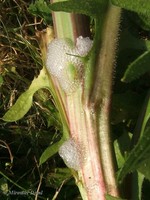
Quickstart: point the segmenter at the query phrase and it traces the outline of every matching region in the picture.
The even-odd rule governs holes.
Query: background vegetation
[[[57,155],[51,159],[45,164],[39,167],[39,159],[43,151],[51,144],[59,140],[61,136],[61,127],[59,117],[50,94],[44,90],[40,90],[35,94],[32,107],[26,116],[22,119],[13,123],[7,123],[1,120],[0,121],[0,199],[36,199],[36,191],[38,191],[39,195],[38,199],[56,199],[58,193],[58,199],[69,199],[78,195],[78,190],[70,176],[70,170],[58,168],[64,166],[63,162]],[[14,104],[17,99],[29,86],[34,77],[38,75],[42,65],[41,55],[39,47],[39,41],[40,33],[45,30],[46,25],[41,17],[35,17],[29,13],[28,8],[31,2],[22,0],[16,1],[9,0],[0,2],[1,11],[0,18],[0,118]],[[24,191],[24,195],[15,195],[15,192]],[[61,192],[57,192],[64,183],[68,183],[62,188]]]
[[[46,90],[39,90],[34,96],[33,105],[29,112],[21,120],[11,123],[7,123],[0,119],[0,199],[7,199],[80,199],[80,195],[69,170],[65,166],[63,162],[57,154],[51,158],[39,168],[39,160],[41,155],[46,148],[60,139],[62,134],[62,128],[58,112],[55,107],[52,97]],[[14,104],[17,99],[29,86],[34,77],[38,75],[42,65],[41,53],[39,47],[40,36],[47,26],[52,24],[51,17],[46,17],[49,10],[44,15],[39,5],[35,7],[32,5],[29,12],[30,1],[18,0],[2,0],[0,3],[1,10],[0,19],[0,117],[2,117],[10,107]],[[117,50],[116,67],[114,71],[114,82],[111,119],[112,135],[115,146],[122,145],[121,152],[124,156],[131,148],[130,140],[135,131],[136,125],[143,108],[144,102],[150,87],[149,58],[145,62],[144,72],[135,73],[131,78],[127,76],[127,68],[134,61],[150,49],[150,39],[149,24],[146,24],[143,17],[138,15],[131,11],[123,10],[120,29],[120,33]],[[142,200],[148,200],[150,195],[150,184],[148,180],[144,179],[142,190]],[[24,195],[17,195],[12,193],[14,192],[25,191]],[[122,165],[124,158],[120,156],[118,165]]]

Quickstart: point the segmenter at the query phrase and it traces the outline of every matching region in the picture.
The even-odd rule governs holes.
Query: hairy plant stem
[[[99,129],[99,143],[101,159],[103,174],[105,178],[106,187],[109,194],[116,196],[118,191],[116,190],[117,186],[116,183],[114,165],[114,161],[112,153],[112,146],[110,138],[110,123],[109,119],[111,99],[112,89],[112,84],[114,69],[114,63],[115,61],[117,40],[119,28],[120,12],[122,11],[118,8],[111,5],[108,8],[108,9],[104,24],[102,33],[99,53],[96,62],[96,77],[94,77],[95,83],[93,87],[90,99],[90,104],[95,107],[93,108],[100,111],[97,114],[97,121]]]
[[[98,131],[96,121],[96,114],[85,105],[83,105],[82,98],[82,87],[72,95],[66,97],[66,105],[67,115],[69,120],[70,134],[71,136],[79,145],[82,157],[81,166],[77,176],[75,178],[83,199],[99,199],[103,200],[106,192],[102,169],[101,166],[100,161],[98,141],[98,137],[97,133]]]
[[[82,159],[80,168],[78,172],[73,171],[73,174],[76,180],[76,184],[78,185],[81,195],[84,200],[93,200],[97,199],[104,200],[106,193],[118,197],[119,195],[115,177],[115,173],[112,146],[110,138],[109,116],[111,99],[113,68],[115,57],[115,51],[117,40],[120,15],[120,9],[113,6],[109,5],[105,14],[104,13],[105,18],[102,22],[97,20],[96,25],[100,32],[97,32],[95,37],[97,41],[96,48],[96,55],[90,55],[96,57],[92,61],[92,65],[87,74],[93,80],[90,80],[91,86],[87,88],[85,88],[89,79],[85,77],[85,83],[81,84],[75,92],[69,95],[66,95],[62,92],[57,80],[53,79],[54,86],[55,86],[60,103],[63,108],[65,117],[62,117],[67,121],[70,138],[71,136],[79,146],[81,153],[81,159]],[[75,41],[76,37],[80,35],[86,36],[87,30],[84,32],[85,23],[75,23],[84,16],[64,13],[53,13],[53,17],[55,26],[55,30],[57,38],[65,38],[67,37]],[[67,24],[67,33],[63,24],[63,23]],[[66,19],[61,17],[67,15]]]

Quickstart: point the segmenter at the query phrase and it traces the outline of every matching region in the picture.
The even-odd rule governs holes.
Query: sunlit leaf
[[[119,198],[111,196],[111,195],[108,194],[104,197],[106,197],[106,200],[127,200],[125,199]]]
[[[16,121],[22,118],[29,110],[32,105],[33,96],[36,91],[41,88],[49,88],[49,82],[47,74],[44,68],[43,68],[40,73],[38,77],[33,80],[28,90],[21,95],[16,102],[5,114],[2,119],[5,121],[10,122]]]
[[[8,110],[8,111],[3,117],[2,119],[5,121],[9,122],[16,121],[20,119],[27,113],[31,106],[32,105],[33,93],[31,93],[27,91],[25,92],[20,96],[16,102],[13,107],[12,106],[10,110]]]
[[[137,180],[138,184],[137,182],[138,186],[138,192],[135,193],[137,193],[137,197],[136,199],[138,199],[138,198],[141,199],[142,199],[142,190],[144,178],[144,175],[142,173],[138,172],[137,171],[138,178],[138,182]]]

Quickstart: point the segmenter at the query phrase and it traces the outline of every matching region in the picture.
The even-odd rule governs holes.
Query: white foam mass
[[[47,63],[46,65],[49,72],[51,74],[57,78],[63,90],[67,93],[69,93],[75,91],[79,84],[79,77],[81,77],[82,70],[81,69],[83,65],[82,59],[79,57],[83,57],[87,55],[91,48],[93,42],[88,37],[84,39],[81,35],[80,37],[78,37],[76,42],[76,46],[72,47],[68,44],[67,40],[61,39],[54,39],[48,46],[47,59]]]
[[[61,157],[64,161],[67,166],[68,167],[73,169],[77,171],[78,170],[80,169],[81,165],[82,158],[81,157],[81,150],[79,146],[75,142],[71,137],[69,140],[65,141],[59,149],[59,152],[58,152]]]
[[[84,38],[81,36],[80,35],[77,39],[76,43],[76,47],[77,51],[80,56],[86,56],[92,47],[93,43],[92,39],[91,41],[89,37]]]

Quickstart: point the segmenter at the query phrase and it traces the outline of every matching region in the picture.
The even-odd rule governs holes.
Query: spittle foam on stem
[[[83,69],[83,63],[82,58],[86,56],[89,52],[92,46],[93,42],[93,41],[88,38],[89,37],[84,38],[81,36],[77,38],[76,45],[71,47],[71,43],[72,42],[67,39],[55,39],[48,45],[47,60],[47,68],[50,74],[58,79],[59,83],[62,88],[66,93],[67,94],[74,92],[79,85],[80,81],[80,78],[83,72],[82,67]]]
[[[67,166],[68,167],[73,169],[77,171],[81,168],[81,164],[82,164],[84,159],[83,158],[83,153],[81,148],[79,144],[77,144],[71,137],[69,140],[65,141],[59,149],[59,154],[64,161]]]

